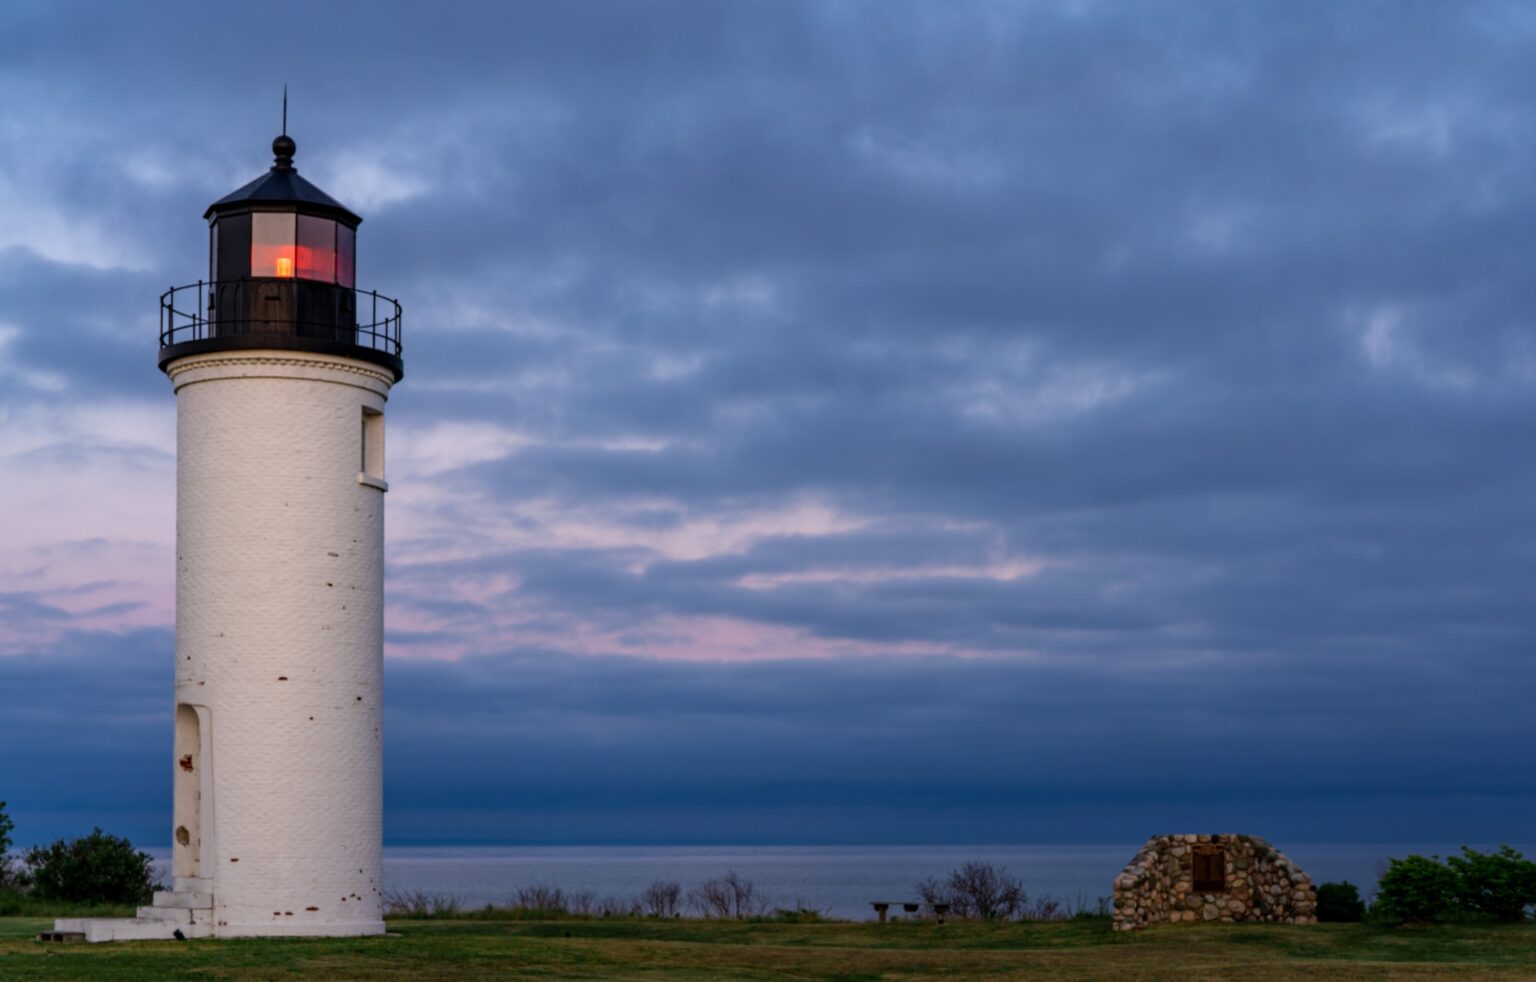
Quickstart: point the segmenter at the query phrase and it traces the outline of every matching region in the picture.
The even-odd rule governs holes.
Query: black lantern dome
[[[204,214],[210,225],[209,280],[170,290],[162,298],[160,367],[186,355],[231,349],[275,348],[345,355],[382,365],[403,376],[400,346],[400,307],[394,300],[355,289],[356,231],[362,219],[301,175],[293,165],[296,142],[285,133],[273,141],[274,163],[267,173],[212,204]]]

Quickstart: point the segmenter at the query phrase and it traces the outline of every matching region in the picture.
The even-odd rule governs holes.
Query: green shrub
[[[134,849],[127,839],[109,835],[96,828],[90,835],[72,840],[59,839],[50,845],[34,847],[26,852],[25,861],[30,869],[33,896],[42,900],[54,900],[80,904],[147,904],[158,885],[154,882],[149,854]]]
[[[1480,853],[1464,846],[1462,856],[1450,856],[1446,862],[1457,878],[1456,899],[1464,909],[1490,915],[1502,921],[1522,921],[1528,908],[1536,902],[1536,863],[1525,859],[1519,852],[1506,845],[1491,853]]]
[[[1442,918],[1455,910],[1459,879],[1455,871],[1440,862],[1438,858],[1410,855],[1404,859],[1390,859],[1388,869],[1378,884],[1378,900],[1373,912],[1381,914],[1387,921],[1427,922]]]
[[[828,919],[824,913],[817,909],[800,906],[792,908],[774,908],[771,913],[762,919],[773,922],[795,924],[804,924],[825,923]]]
[[[1347,881],[1323,883],[1318,886],[1316,892],[1317,901],[1316,914],[1320,922],[1361,922],[1365,912],[1365,905],[1361,899],[1357,887]]]

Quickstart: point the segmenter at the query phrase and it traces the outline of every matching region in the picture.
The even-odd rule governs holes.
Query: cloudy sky
[[[406,378],[390,399],[386,838],[393,842],[1133,842],[1159,830],[1243,830],[1285,841],[1521,841],[1536,820],[1536,523],[1536,16],[1526,2],[870,3],[89,4],[11,1],[0,12],[0,786],[24,843],[101,825],[153,845],[169,839],[175,402],[155,363],[157,294],[205,274],[207,204],[266,169],[286,81],[300,171],[361,214],[358,280],[404,302]]]

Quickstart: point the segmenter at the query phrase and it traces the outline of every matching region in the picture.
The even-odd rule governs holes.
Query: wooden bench
[[[917,914],[924,905],[918,902],[871,901],[871,905],[877,914],[879,923],[886,923],[889,909],[894,906],[899,906],[907,914]],[[945,917],[951,905],[947,903],[936,903],[927,905],[933,913],[937,922],[943,925]]]

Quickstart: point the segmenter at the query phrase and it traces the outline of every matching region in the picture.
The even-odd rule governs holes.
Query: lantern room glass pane
[[[256,212],[252,216],[251,261],[251,276],[256,277],[292,278],[295,274],[295,220],[297,216],[293,213]]]
[[[331,283],[336,282],[336,224],[333,220],[305,215],[297,215],[297,277]]]
[[[355,229],[337,223],[336,230],[337,260],[337,283],[342,287],[353,288],[355,284]]]
[[[248,213],[219,218],[214,226],[215,266],[214,279],[237,279],[250,275],[249,261],[251,257],[251,217]]]

